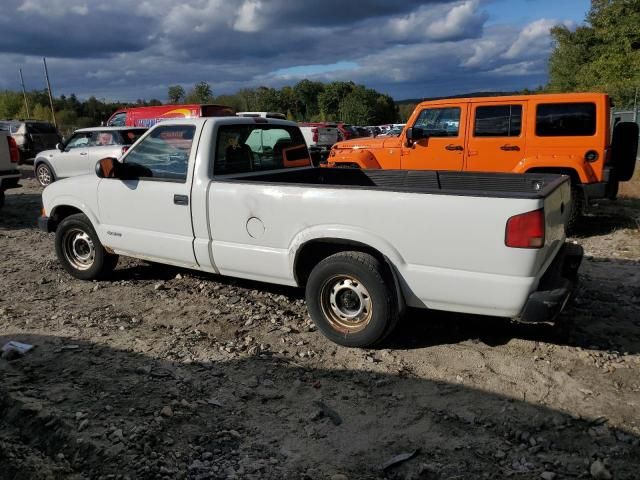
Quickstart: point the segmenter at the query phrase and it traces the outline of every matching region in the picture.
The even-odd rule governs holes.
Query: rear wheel
[[[4,205],[5,201],[5,194],[4,190],[0,190],[0,207],[1,209]]]
[[[583,192],[576,186],[572,184],[571,191],[571,203],[569,215],[565,227],[567,234],[574,233],[576,226],[579,222],[584,213],[585,203]]]
[[[306,288],[306,299],[311,317],[318,328],[327,338],[341,345],[351,347],[368,347],[380,342],[393,330],[399,315],[395,293],[383,264],[373,256],[360,252],[349,251],[334,254],[318,263],[309,276]]]
[[[57,257],[66,271],[75,277],[84,280],[91,280],[105,277],[114,270],[118,260],[118,256],[109,253],[105,250],[88,218],[83,214],[74,214],[64,219],[57,228],[55,243]]]
[[[41,185],[45,187],[49,185],[54,181],[54,177],[52,171],[46,164],[42,163],[36,167],[36,177]]]

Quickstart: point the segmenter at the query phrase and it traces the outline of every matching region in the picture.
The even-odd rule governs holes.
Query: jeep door
[[[468,107],[466,103],[452,103],[450,104],[440,104],[423,108],[419,113],[412,127],[421,129],[428,137],[408,144],[404,132],[400,138],[402,143],[401,158],[401,168],[415,170],[450,170],[459,171],[463,169],[465,154],[464,150],[465,140],[467,111]]]
[[[496,101],[495,102],[471,103],[471,119],[469,131],[467,137],[467,157],[465,170],[481,172],[511,172],[525,155],[526,140],[525,129],[527,101],[509,101],[508,103]]]

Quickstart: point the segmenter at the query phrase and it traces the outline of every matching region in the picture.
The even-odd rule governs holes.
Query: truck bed
[[[216,177],[216,181],[246,182],[272,184],[288,184],[294,186],[370,189],[408,193],[416,193],[511,198],[541,199],[546,197],[563,183],[569,181],[569,177],[550,174],[533,173],[528,174],[458,172],[447,171],[367,170],[352,168],[314,168],[307,167],[274,171]]]

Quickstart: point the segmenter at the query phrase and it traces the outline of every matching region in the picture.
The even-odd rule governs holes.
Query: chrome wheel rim
[[[51,172],[49,170],[46,166],[40,166],[37,170],[37,175],[38,179],[41,184],[41,185],[46,186],[50,184],[52,180]]]
[[[363,330],[371,320],[373,312],[372,300],[367,289],[357,278],[347,275],[339,275],[330,278],[323,285],[321,289],[321,306],[325,317],[335,330],[345,333],[354,333]]]
[[[89,235],[85,231],[75,228],[65,232],[62,243],[63,248],[63,252],[67,261],[77,270],[87,270],[93,265],[95,257],[95,247]]]

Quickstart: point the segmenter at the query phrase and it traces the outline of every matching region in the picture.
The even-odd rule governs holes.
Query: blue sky
[[[573,28],[582,22],[589,7],[589,0],[357,0],[180,0],[3,0],[4,15],[0,19],[0,89],[19,89],[18,68],[22,67],[28,89],[44,88],[41,58],[46,55],[54,93],[117,100],[134,100],[140,98],[166,100],[167,86],[181,83],[187,90],[198,81],[208,81],[216,94],[231,93],[245,87],[292,85],[305,78],[323,81],[352,80],[392,95],[396,99],[443,96],[474,91],[501,91],[532,88],[547,82],[547,62],[552,46],[549,29],[558,23]]]

